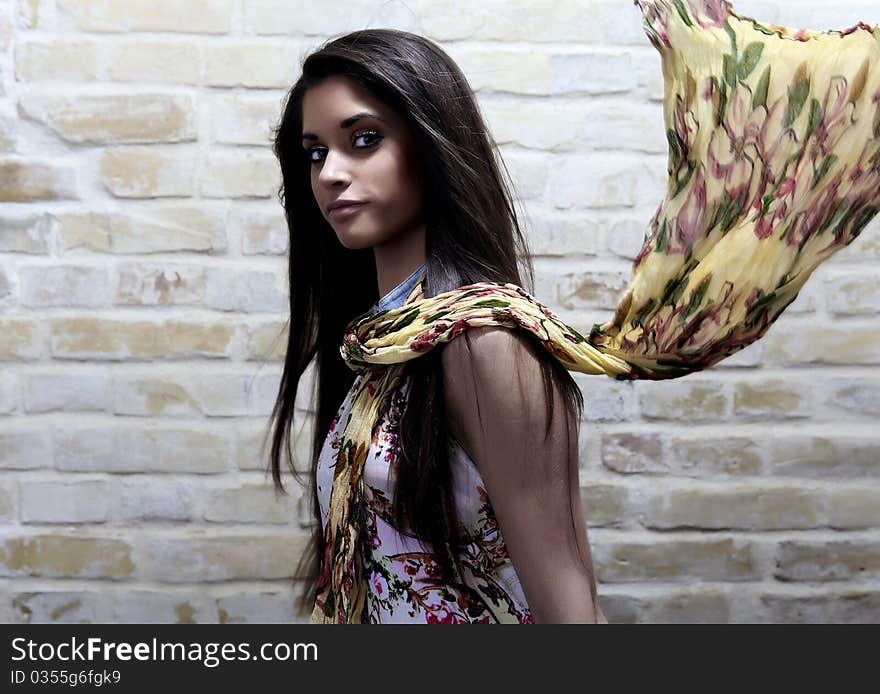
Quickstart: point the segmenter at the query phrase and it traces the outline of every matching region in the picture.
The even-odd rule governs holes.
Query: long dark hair
[[[284,208],[289,232],[289,333],[280,386],[270,422],[272,440],[270,467],[276,490],[282,492],[282,450],[291,474],[302,484],[290,445],[297,390],[303,373],[314,357],[317,405],[311,452],[310,493],[315,523],[309,545],[293,576],[308,581],[298,606],[303,615],[311,611],[324,543],[318,504],[316,476],[318,456],[331,422],[356,376],[340,358],[339,347],[348,322],[368,311],[379,298],[373,249],[346,250],[324,218],[311,192],[309,161],[301,148],[303,96],[307,91],[331,75],[342,75],[362,86],[401,116],[414,132],[424,178],[426,241],[426,297],[480,281],[511,282],[533,292],[534,274],[530,251],[517,219],[510,176],[485,125],[473,93],[460,69],[438,45],[416,34],[388,29],[372,29],[352,32],[328,42],[304,59],[301,76],[287,94],[281,120],[274,131],[274,152],[280,163],[283,181],[277,195]],[[414,533],[432,548],[447,579],[461,570],[457,557],[457,520],[452,495],[439,347],[405,364],[410,389],[399,432],[403,450],[392,508],[400,528]],[[545,350],[537,349],[548,394],[555,381],[578,422],[584,405],[581,391],[567,370]]]

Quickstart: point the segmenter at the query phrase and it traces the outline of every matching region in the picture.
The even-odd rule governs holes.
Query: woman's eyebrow
[[[339,126],[342,130],[350,127],[363,118],[372,118],[386,123],[386,120],[376,114],[368,112],[361,112],[342,120]],[[302,137],[303,140],[317,140],[318,136],[312,133],[307,132],[303,132]]]

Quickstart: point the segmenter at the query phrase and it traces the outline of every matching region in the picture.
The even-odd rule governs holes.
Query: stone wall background
[[[611,318],[649,219],[664,194],[666,161],[660,59],[642,31],[639,11],[629,0],[484,0],[480,3],[260,0],[190,0],[165,4],[138,0],[0,0],[0,621],[234,622],[297,621],[289,575],[306,539],[308,509],[292,479],[287,497],[275,499],[259,447],[277,389],[285,337],[287,231],[275,193],[281,180],[268,138],[304,54],[331,36],[367,26],[404,28],[438,40],[467,74],[516,183],[536,261],[536,293],[579,330]],[[626,382],[579,375],[587,407],[581,431],[582,495],[606,613],[612,621],[880,621],[880,279],[880,225],[875,218],[857,241],[822,266],[764,339],[712,370],[671,382]],[[875,1],[789,3],[740,0],[734,11],[769,23],[827,29],[880,21]],[[310,433],[309,402],[302,400],[297,423],[302,456]]]

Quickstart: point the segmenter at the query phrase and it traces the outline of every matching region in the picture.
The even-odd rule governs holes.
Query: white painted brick
[[[49,372],[45,373],[29,373],[23,376],[23,393],[25,410],[30,413],[38,413],[59,411],[66,412],[103,411],[107,409],[109,404],[109,380],[107,374],[97,373],[66,373]]]
[[[23,266],[19,268],[22,304],[32,307],[69,306],[76,307],[99,307],[107,304],[110,280],[107,268],[84,266],[42,266]]]
[[[137,475],[120,483],[120,518],[126,521],[189,521],[193,515],[193,484],[187,480],[164,480],[144,475]]]
[[[92,480],[86,481],[33,479],[20,482],[21,521],[25,523],[68,523],[103,522],[107,520],[111,487],[108,482],[101,480]]]

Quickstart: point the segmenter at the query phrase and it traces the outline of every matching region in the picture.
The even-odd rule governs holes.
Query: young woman
[[[454,62],[435,43],[406,32],[380,29],[348,33],[310,55],[289,95],[274,143],[284,179],[281,194],[290,233],[290,331],[274,422],[271,468],[279,489],[283,448],[295,476],[289,436],[299,380],[313,358],[316,363],[317,413],[311,465],[315,529],[305,561],[311,563],[304,603],[315,622],[604,622],[578,492],[578,427],[583,401],[569,369],[624,379],[678,377],[711,366],[763,336],[820,263],[855,239],[880,208],[880,88],[872,66],[880,62],[880,41],[863,22],[844,32],[794,31],[739,18],[723,0],[640,0],[647,34],[664,59],[665,111],[670,147],[669,192],[653,218],[614,319],[581,336],[523,288],[534,283],[531,262],[509,192],[472,92]]]
[[[518,261],[523,262],[533,283],[529,253],[472,91],[454,62],[432,42],[404,32],[375,30],[349,34],[310,56],[289,96],[275,145],[284,176],[284,203],[290,223],[291,325],[272,463],[276,484],[281,486],[279,433],[288,430],[300,374],[312,358],[316,358],[317,407],[312,482],[315,517],[310,581],[314,583],[325,549],[323,536],[339,432],[359,383],[338,352],[345,326],[358,315],[401,306],[420,279],[428,296],[485,280],[524,284]],[[603,622],[579,497],[577,431],[583,397],[568,371],[524,335],[497,326],[471,330],[449,344],[407,364],[405,383],[390,403],[368,457],[365,473],[364,560],[371,575],[365,622]]]

